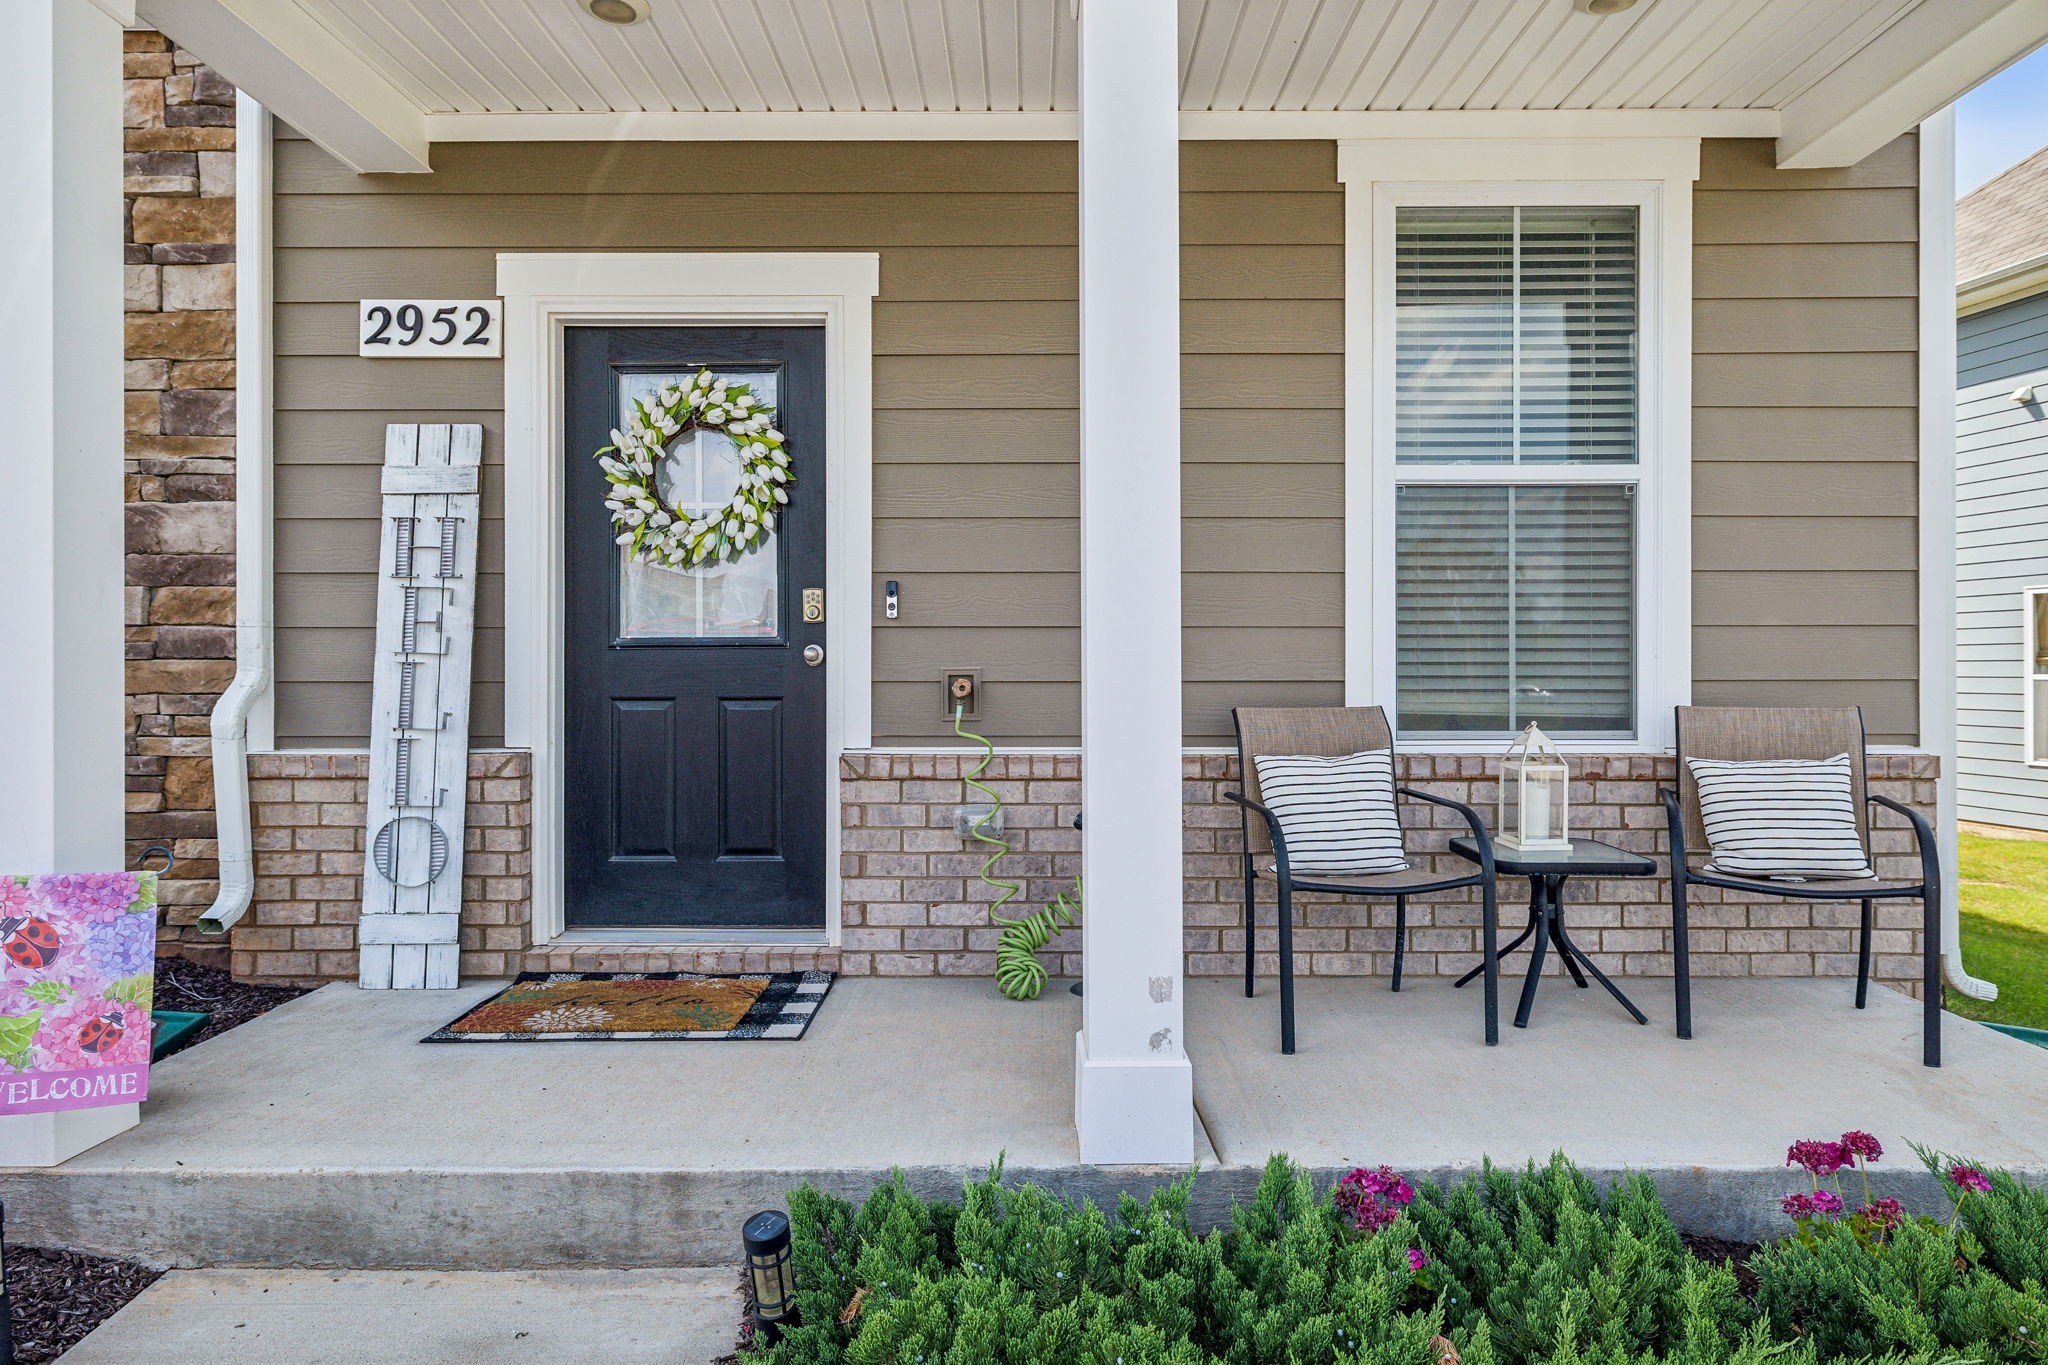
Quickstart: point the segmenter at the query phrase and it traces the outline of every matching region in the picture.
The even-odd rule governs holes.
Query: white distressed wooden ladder
[[[469,705],[476,580],[482,426],[390,424],[386,437],[366,848],[359,944],[362,988],[454,988],[457,984],[467,785]]]

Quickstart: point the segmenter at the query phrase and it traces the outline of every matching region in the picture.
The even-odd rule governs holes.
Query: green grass
[[[1948,1006],[1960,1015],[1991,1022],[2048,1030],[2048,840],[1997,837],[1966,831],[1960,835],[1960,934],[1965,963],[1971,975],[1996,983],[2000,998],[1987,1004],[1949,991]]]

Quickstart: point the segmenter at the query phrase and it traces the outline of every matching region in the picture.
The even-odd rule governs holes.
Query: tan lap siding
[[[1695,199],[1694,698],[1704,704],[1861,704],[1874,741],[1912,742],[1917,734],[1917,145],[1909,135],[1848,170],[1775,170],[1769,141],[1707,141]]]
[[[902,618],[875,622],[875,742],[882,747],[949,739],[937,680],[944,667],[980,667],[988,684],[980,727],[1005,744],[1071,745],[1078,737],[1077,258],[1074,148],[1058,144],[455,144],[438,147],[432,176],[356,177],[305,141],[286,136],[277,147],[279,739],[290,746],[360,746],[368,708],[382,427],[389,421],[480,421],[486,425],[485,518],[473,733],[482,744],[502,738],[503,680],[502,368],[494,361],[365,361],[354,356],[358,298],[491,296],[498,250],[879,250],[883,283],[875,314],[875,600],[837,608],[875,611],[885,578],[902,584]],[[1191,144],[1183,155],[1187,729],[1192,743],[1227,739],[1229,706],[1242,701],[1327,701],[1341,694],[1341,202],[1331,143]]]
[[[379,458],[387,421],[481,421],[487,426],[482,577],[473,732],[482,744],[500,739],[503,710],[502,370],[498,362],[357,360],[354,301],[365,296],[466,297],[493,295],[498,250],[879,250],[883,285],[875,315],[875,601],[835,604],[838,610],[876,610],[882,578],[902,582],[904,616],[876,630],[875,735],[878,744],[931,743],[946,735],[938,678],[945,665],[981,666],[990,684],[983,723],[1006,743],[1060,743],[1074,738],[1078,705],[1074,148],[1057,144],[442,144],[432,176],[357,177],[301,139],[278,144],[278,734],[284,745],[361,745],[368,711]]]
[[[1245,704],[1325,704],[1341,702],[1343,690],[1343,201],[1331,142],[1184,143],[1183,150],[1183,587],[1185,728],[1190,744],[1232,744],[1231,706]]]

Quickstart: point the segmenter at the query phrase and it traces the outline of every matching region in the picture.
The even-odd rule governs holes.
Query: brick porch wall
[[[986,917],[991,893],[973,878],[982,858],[951,833],[952,808],[969,799],[958,779],[963,760],[952,756],[854,755],[843,759],[844,972],[881,975],[991,974],[996,933]],[[1858,905],[1811,905],[1698,887],[1691,900],[1693,971],[1698,976],[1853,976]],[[1235,756],[1189,756],[1183,758],[1185,939],[1189,975],[1226,977],[1242,971],[1239,810],[1220,795],[1237,784]],[[1069,827],[1079,799],[1078,756],[997,756],[985,780],[1003,796],[1015,855],[1001,872],[1028,885],[1017,905],[1041,906],[1078,871],[1078,835]],[[1571,881],[1565,891],[1574,938],[1609,972],[1666,976],[1672,971],[1668,880]],[[1659,787],[1676,780],[1670,756],[1574,756],[1572,800],[1578,831],[1647,854],[1668,852]],[[1297,972],[1318,975],[1383,975],[1391,973],[1393,904],[1304,895],[1297,898]],[[1479,900],[1476,890],[1411,899],[1407,973],[1458,975],[1478,963]],[[1402,755],[1399,781],[1473,804],[1491,825],[1497,786],[1497,758]],[[1880,901],[1874,952],[1877,977],[1905,988],[1917,987],[1920,907]],[[1871,788],[1933,814],[1938,763],[1931,755],[1873,756],[1869,766]],[[1469,867],[1444,847],[1465,826],[1452,811],[1409,803],[1410,851],[1445,870]],[[1875,835],[1879,871],[1886,875],[1917,876],[1910,830],[1889,824]],[[1270,880],[1261,886],[1258,972],[1278,973]],[[1079,974],[1080,934],[1072,929],[1049,944],[1045,960],[1061,974]],[[1501,887],[1503,941],[1525,922],[1526,884]]]
[[[232,85],[159,33],[139,30],[124,34],[126,601],[128,734],[126,835],[130,860],[151,845],[167,845],[179,861],[161,887],[162,947],[226,965],[227,949],[190,927],[218,891],[208,715],[234,673],[234,581],[235,93]]]
[[[974,760],[951,755],[857,754],[841,758],[843,941],[840,949],[635,949],[592,945],[531,947],[529,762],[524,752],[490,751],[472,755],[462,937],[465,977],[508,976],[519,970],[782,970],[820,967],[858,976],[992,976],[998,927],[989,919],[994,893],[975,877],[986,855],[952,833],[952,809],[971,800],[960,775]],[[251,759],[258,855],[257,904],[233,937],[237,976],[305,981],[354,977],[367,762],[364,755],[261,755]],[[1857,906],[1792,903],[1699,888],[1692,904],[1693,971],[1700,976],[1845,976],[1854,974]],[[1234,757],[1191,755],[1183,759],[1185,943],[1190,976],[1232,976],[1241,970],[1237,811],[1220,794],[1236,784]],[[1010,909],[1028,913],[1071,886],[1080,864],[1078,755],[998,755],[983,780],[1003,797],[1010,854],[996,871],[1026,888]],[[1566,910],[1576,939],[1609,972],[1656,976],[1671,973],[1668,885],[1663,879],[1572,881]],[[1648,854],[1667,851],[1659,789],[1675,776],[1670,757],[1575,755],[1572,799],[1579,831]],[[1392,903],[1298,897],[1297,970],[1310,975],[1379,976],[1391,972]],[[1477,964],[1478,896],[1472,891],[1412,899],[1408,973],[1456,975]],[[1409,755],[1399,758],[1401,781],[1473,804],[1491,820],[1498,759]],[[1917,989],[1920,906],[1880,903],[1874,967],[1879,980]],[[1870,787],[1932,814],[1938,763],[1929,755],[1873,756]],[[1468,866],[1443,849],[1464,825],[1441,807],[1409,808],[1411,853],[1445,869]],[[1880,873],[1915,875],[1910,830],[1889,823],[1876,834]],[[1056,975],[1080,974],[1079,928],[1055,937],[1042,955]],[[1259,973],[1277,973],[1270,882],[1259,904]],[[1525,887],[1504,883],[1500,915],[1504,939],[1524,922]]]
[[[356,926],[360,918],[369,760],[366,754],[253,754],[250,759],[256,886],[251,909],[232,931],[232,971],[238,978],[303,984],[356,979]],[[525,751],[473,751],[469,761],[460,946],[463,977],[500,977],[514,974],[530,937],[531,838],[530,757]]]

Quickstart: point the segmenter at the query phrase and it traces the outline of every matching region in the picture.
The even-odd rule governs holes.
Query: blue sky
[[[2048,48],[2039,50],[1964,97],[1958,104],[1958,141],[1957,186],[1959,194],[1968,192],[2048,144]]]

